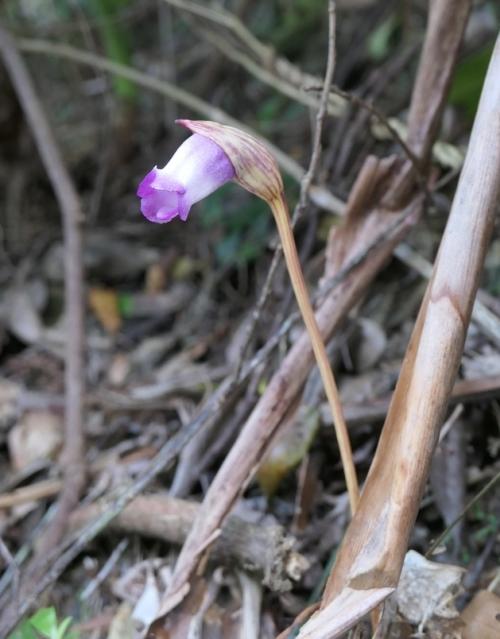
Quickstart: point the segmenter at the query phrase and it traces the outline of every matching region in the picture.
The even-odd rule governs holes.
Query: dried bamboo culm
[[[435,444],[457,373],[473,303],[491,232],[500,191],[500,36],[490,62],[470,140],[468,151],[430,282],[414,330],[378,446],[357,511],[349,527],[323,597],[322,609],[303,626],[299,635],[300,639],[332,639],[341,635],[392,592],[397,585],[412,528],[417,514]]]

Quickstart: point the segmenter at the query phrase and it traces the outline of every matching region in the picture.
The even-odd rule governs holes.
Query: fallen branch
[[[307,560],[294,550],[295,542],[292,537],[285,535],[283,528],[278,525],[264,525],[250,523],[236,516],[231,516],[226,521],[214,546],[214,560],[233,566],[235,562],[243,569],[257,574],[263,579],[263,583],[273,591],[285,591],[290,589],[292,580],[298,580],[308,565]],[[123,533],[133,533],[156,538],[170,543],[179,544],[183,543],[199,510],[199,505],[193,502],[178,499],[163,495],[148,495],[135,498],[125,508],[110,524],[109,529]],[[70,519],[70,529],[75,531],[100,515],[105,507],[97,504],[79,508]]]
[[[4,494],[0,494],[0,509],[5,509],[12,508],[18,505],[37,501],[51,497],[60,493],[64,483],[60,480],[47,479],[25,486]]]

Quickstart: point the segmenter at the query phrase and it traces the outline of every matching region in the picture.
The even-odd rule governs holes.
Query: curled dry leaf
[[[365,371],[370,369],[377,364],[384,353],[387,343],[387,339],[384,329],[375,321],[368,318],[361,318],[358,320],[359,330],[359,334],[356,345],[351,349],[351,356],[354,365],[357,371]]]
[[[132,619],[139,623],[142,628],[146,628],[156,617],[160,602],[160,595],[156,581],[152,571],[148,571],[146,577],[144,589],[137,602],[132,613]]]
[[[47,410],[27,411],[15,426],[10,431],[8,437],[8,445],[11,462],[16,471],[20,471],[29,466],[36,461],[55,458],[61,449],[63,442],[63,421],[62,416]]]
[[[18,403],[22,390],[21,386],[7,379],[0,379],[0,432],[12,425],[18,414]]]
[[[134,639],[134,625],[131,616],[131,607],[129,603],[123,602],[119,607],[112,619],[107,637],[107,639]]]
[[[448,421],[450,429],[437,447],[431,464],[430,481],[436,506],[442,517],[447,527],[458,517],[465,507],[466,487],[466,475],[463,469],[467,467],[466,452],[466,432],[474,422],[472,415],[467,419],[455,419],[453,424],[453,414]],[[452,560],[456,559],[461,546],[463,529],[463,518],[453,528],[451,532],[452,542]],[[460,405],[455,409],[460,409]]]
[[[465,626],[462,632],[462,639],[498,639],[500,636],[500,597],[494,593],[486,590],[482,590],[477,593],[471,602],[463,611],[460,618],[464,622]]]
[[[274,493],[282,479],[290,472],[297,467],[308,452],[316,436],[320,423],[320,413],[318,406],[323,391],[320,374],[316,368],[310,374],[303,393],[301,402],[294,404],[286,416],[271,445],[259,467],[257,478],[262,489],[269,496]],[[328,404],[327,412],[330,422],[333,416]]]
[[[415,551],[411,550],[406,555],[399,584],[395,594],[399,611],[410,622],[416,624],[424,623],[433,616],[448,618],[457,617],[459,613],[454,606],[453,599],[460,586],[465,570],[457,566],[431,562]]]
[[[121,326],[121,318],[118,301],[118,297],[115,291],[108,289],[98,287],[94,287],[89,290],[88,298],[90,307],[101,324],[109,334],[116,334],[119,330]]]
[[[10,331],[19,340],[27,344],[32,344],[38,342],[42,337],[44,332],[44,328],[37,309],[35,305],[32,297],[25,288],[16,288],[8,293],[6,306],[7,324]]]

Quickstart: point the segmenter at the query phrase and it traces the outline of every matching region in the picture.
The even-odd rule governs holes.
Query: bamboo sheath
[[[480,275],[492,229],[500,191],[500,40],[499,36],[490,62],[470,140],[465,162],[429,285],[412,335],[376,453],[355,515],[348,529],[334,568],[326,587],[321,611],[304,625],[299,635],[299,639],[316,639],[337,637],[388,595],[396,587],[428,473],[434,448],[458,369]]]

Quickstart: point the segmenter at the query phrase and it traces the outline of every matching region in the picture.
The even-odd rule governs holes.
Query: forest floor
[[[67,306],[68,240],[57,199],[10,78],[0,63],[0,567],[0,599],[5,631],[9,613],[18,623],[17,637],[141,637],[158,615],[182,545],[212,483],[244,425],[273,391],[280,373],[305,380],[285,402],[272,443],[266,442],[258,466],[240,484],[203,573],[198,572],[188,602],[156,637],[273,639],[320,597],[351,517],[342,465],[322,382],[308,354],[287,369],[287,355],[304,333],[287,271],[280,259],[264,304],[255,312],[279,241],[266,203],[231,183],[193,207],[187,223],[150,224],[140,215],[137,184],[154,165],[163,166],[187,134],[175,118],[220,120],[227,114],[277,147],[290,211],[300,210],[294,233],[311,297],[336,272],[344,245],[335,245],[353,185],[368,156],[413,161],[401,143],[426,31],[427,2],[337,2],[334,87],[323,119],[317,119],[329,40],[326,2],[234,1],[224,3],[159,2],[20,2],[3,5],[0,22],[17,41],[77,194],[84,219],[76,230],[83,246],[83,334]],[[500,240],[495,228],[458,373],[411,535],[400,587],[386,607],[379,637],[500,637],[500,458]],[[430,186],[421,215],[379,265],[369,249],[361,257],[372,275],[335,322],[327,345],[340,393],[360,484],[367,476],[453,201],[500,16],[494,2],[476,2],[467,23],[426,177]],[[82,417],[81,441],[68,445],[67,356],[83,338],[84,368],[72,371],[85,390],[73,408]],[[41,550],[52,559],[43,572],[43,592],[27,582],[25,569]],[[77,492],[59,532],[51,523],[73,477]],[[322,137],[311,186],[304,181],[318,124]],[[137,77],[108,74],[106,61],[140,70]],[[367,616],[348,636],[371,636]],[[350,274],[341,272],[336,287],[348,286]],[[24,605],[23,623],[16,616],[20,597]],[[83,49],[96,57],[85,61]]]

